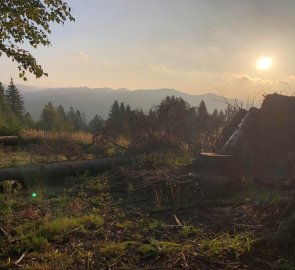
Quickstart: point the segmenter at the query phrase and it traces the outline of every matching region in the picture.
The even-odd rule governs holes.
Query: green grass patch
[[[233,252],[237,259],[241,255],[245,253],[250,251],[252,245],[252,241],[251,236],[247,233],[231,235],[227,234],[229,233],[225,233],[213,238],[206,238],[201,241],[200,245],[202,249],[208,253],[208,255],[212,256],[221,255],[225,255]]]

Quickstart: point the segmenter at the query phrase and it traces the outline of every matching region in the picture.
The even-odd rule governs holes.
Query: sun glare
[[[272,62],[273,64],[272,58],[265,56],[263,57],[262,57],[257,60],[257,64],[256,65],[258,69],[263,70],[267,70],[271,68],[272,66]]]

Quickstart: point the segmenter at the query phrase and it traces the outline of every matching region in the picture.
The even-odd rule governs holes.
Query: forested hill
[[[154,105],[156,105],[168,95],[173,95],[177,97],[181,97],[192,106],[198,106],[201,100],[204,100],[209,112],[211,112],[216,108],[220,110],[225,108],[226,106],[222,97],[211,93],[200,95],[191,95],[171,89],[141,90],[131,91],[127,89],[118,89],[114,90],[109,88],[101,88],[91,89],[86,87],[74,88],[47,89],[40,91],[22,91],[22,87],[18,86],[24,98],[26,110],[32,114],[33,118],[38,119],[43,108],[50,100],[54,106],[61,104],[67,111],[71,106],[85,113],[87,120],[92,119],[95,114],[101,115],[104,119],[108,115],[110,107],[115,100],[129,104],[133,109],[138,108],[147,111]],[[232,99],[228,101],[234,102]]]

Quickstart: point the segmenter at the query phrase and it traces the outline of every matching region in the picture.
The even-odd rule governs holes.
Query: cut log
[[[30,166],[16,167],[1,169],[0,172],[0,180],[18,180],[24,182],[28,179],[37,178],[35,177],[41,178],[52,179],[62,177],[74,176],[83,172],[88,171],[91,173],[96,173],[104,171],[111,168],[116,165],[123,164],[127,160],[123,158],[104,158],[106,159],[92,160],[88,160],[68,162]]]
[[[5,145],[12,145],[17,144],[18,140],[18,136],[0,136],[0,144]]]
[[[241,143],[246,130],[251,127],[252,122],[253,124],[253,120],[257,114],[258,109],[254,107],[252,107],[247,113],[242,120],[237,128],[222,148],[219,152],[219,153],[224,154],[233,154],[233,153],[239,144]]]

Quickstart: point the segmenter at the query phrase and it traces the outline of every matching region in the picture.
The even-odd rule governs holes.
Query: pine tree
[[[7,90],[6,89],[5,95],[6,101],[7,103],[10,107],[13,113],[18,117],[22,117],[24,114],[24,103],[23,98],[20,93],[19,91],[14,84],[12,77],[11,80]]]
[[[205,103],[204,100],[202,100],[199,105],[197,109],[197,115],[199,127],[203,130],[207,129],[208,128],[209,114]]]
[[[96,114],[93,119],[89,122],[89,131],[94,134],[98,134],[102,132],[105,124],[104,120],[99,116]]]
[[[36,123],[33,119],[30,113],[27,112],[24,116],[22,120],[23,123],[26,128],[35,128],[36,124]]]
[[[120,118],[120,120],[123,120],[125,116],[125,104],[122,102],[121,102],[119,110]]]
[[[78,109],[75,114],[75,130],[80,130],[85,131],[87,128],[85,116],[84,112],[81,113]]]
[[[117,122],[120,116],[120,107],[118,101],[115,100],[111,107],[111,109],[108,116],[109,116],[108,120],[112,122]]]
[[[0,98],[2,99],[4,96],[5,90],[2,84],[2,82],[0,82]]]
[[[5,98],[5,89],[3,85],[2,86],[2,82],[0,82],[0,106],[2,107],[7,106]]]
[[[64,120],[66,119],[66,114],[62,105],[60,104],[57,108],[57,110],[61,118]]]
[[[128,103],[125,109],[125,114],[128,116],[130,116],[131,112],[130,104],[129,106]]]
[[[58,112],[57,109],[56,110],[50,101],[48,104],[44,106],[43,111],[42,109],[41,119],[39,123],[39,127],[42,129],[47,130],[61,130],[62,128],[62,122]]]
[[[11,106],[7,103],[5,95],[5,90],[1,82],[0,83],[0,135],[14,135],[18,133],[23,127],[23,123],[19,121],[23,119],[18,118],[14,112],[12,112]]]

